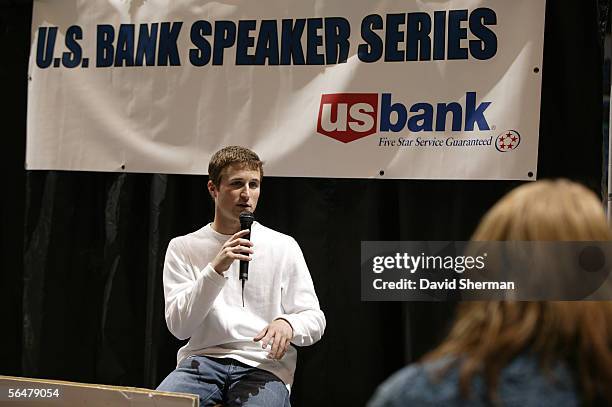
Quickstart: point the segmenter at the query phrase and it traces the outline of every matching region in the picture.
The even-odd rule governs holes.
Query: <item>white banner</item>
[[[411,0],[405,1],[260,0],[256,1],[148,0],[34,0],[31,46],[26,169],[44,169],[205,174],[211,153],[226,145],[242,145],[254,149],[266,163],[266,174],[276,176],[449,179],[536,179],[545,0]]]

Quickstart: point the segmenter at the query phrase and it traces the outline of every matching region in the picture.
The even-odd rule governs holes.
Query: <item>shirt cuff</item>
[[[225,275],[220,274],[215,271],[210,262],[207,265],[202,271],[204,278],[213,282],[220,286],[224,285],[227,278]]]

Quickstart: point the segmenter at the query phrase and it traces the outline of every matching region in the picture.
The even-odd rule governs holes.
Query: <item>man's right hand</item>
[[[250,261],[251,257],[250,254],[253,254],[252,241],[242,238],[250,232],[247,228],[246,230],[242,230],[233,235],[225,242],[217,255],[211,263],[211,265],[217,273],[221,274],[227,270],[234,260],[239,260]]]

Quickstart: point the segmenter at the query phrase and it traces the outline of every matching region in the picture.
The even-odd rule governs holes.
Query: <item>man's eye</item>
[[[255,182],[251,183],[250,182],[250,187],[252,188],[256,188],[258,187],[258,183],[253,183]]]

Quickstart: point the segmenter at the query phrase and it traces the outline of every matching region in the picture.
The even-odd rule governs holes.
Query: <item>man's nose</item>
[[[246,185],[246,186],[242,188],[240,196],[244,199],[247,200],[250,198],[250,191],[248,187],[248,185]]]

